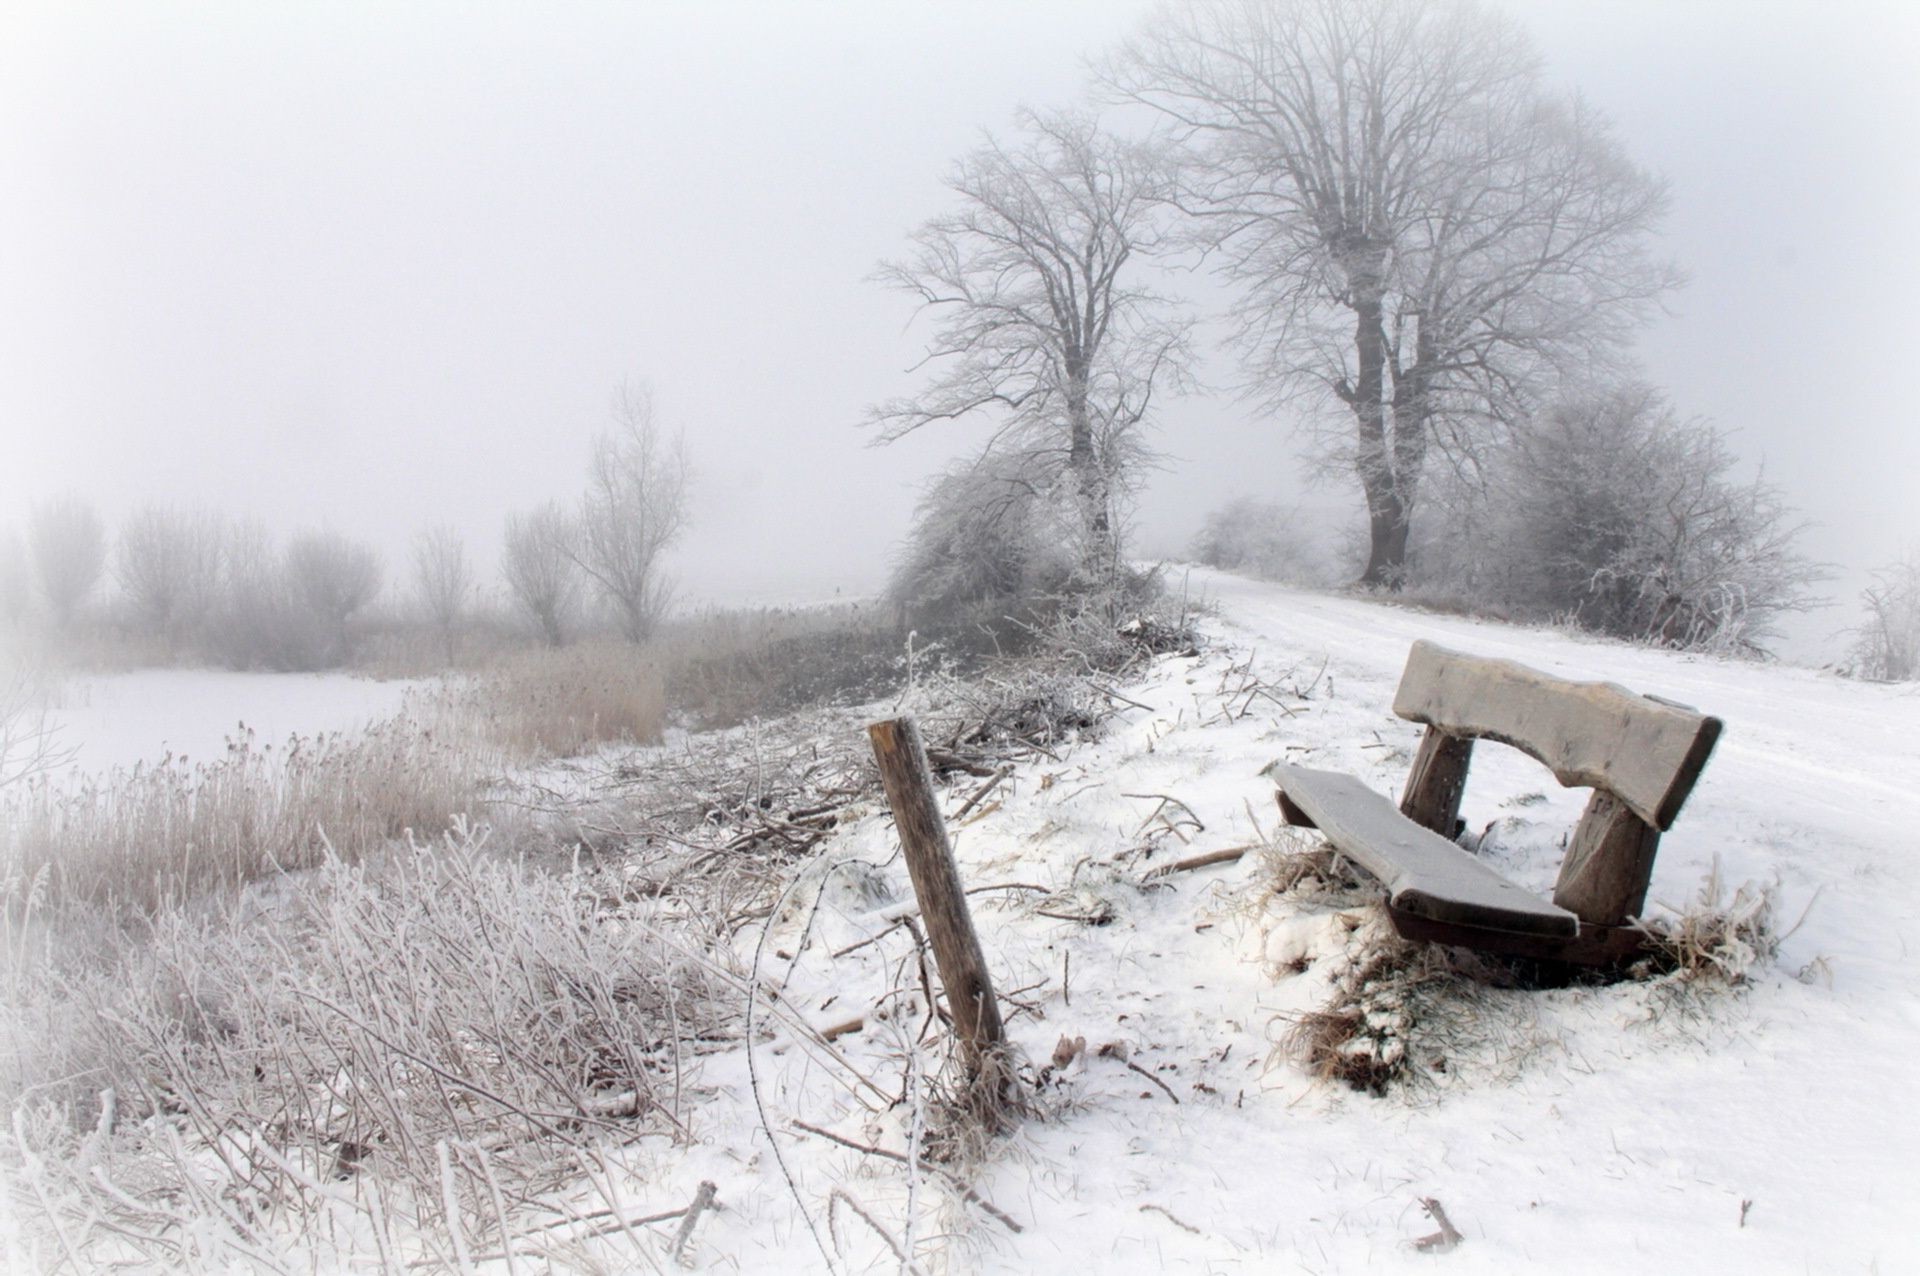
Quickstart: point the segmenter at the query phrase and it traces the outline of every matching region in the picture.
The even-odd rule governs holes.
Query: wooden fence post
[[[979,940],[973,926],[946,829],[932,785],[931,774],[918,727],[911,716],[871,723],[868,731],[935,958],[974,1094],[996,1109],[1005,1101],[1010,1080],[1003,1024]]]

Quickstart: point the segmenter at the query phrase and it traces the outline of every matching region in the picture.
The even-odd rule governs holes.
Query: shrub
[[[356,735],[295,736],[279,749],[256,743],[250,731],[230,740],[224,756],[196,763],[185,757],[69,783],[42,778],[0,794],[0,882],[45,880],[48,903],[97,906],[115,914],[148,914],[171,901],[183,901],[316,863],[330,852],[352,860],[412,831],[433,836],[477,804],[493,762],[469,741],[438,738],[404,715]]]
[[[574,756],[607,744],[651,744],[660,741],[666,713],[664,686],[657,659],[645,649],[619,641],[595,641],[564,648],[535,648],[508,653],[448,694],[444,704],[452,708],[452,718],[441,732],[479,740],[519,761],[531,761],[550,756]]]
[[[1206,565],[1288,583],[1319,583],[1322,573],[1316,566],[1317,553],[1298,510],[1242,495],[1209,515],[1190,547],[1193,558]]]
[[[949,618],[1002,608],[1007,601],[1058,593],[1068,588],[1079,560],[1074,548],[1076,519],[1050,489],[1036,486],[1031,468],[1020,456],[989,453],[938,475],[923,495],[889,585],[888,597],[911,610],[917,623],[921,618]]]
[[[1736,459],[1722,433],[1706,423],[1679,419],[1655,390],[1627,384],[1568,393],[1483,459],[1484,486],[1459,485],[1439,534],[1425,545],[1421,567],[1429,583],[1441,563],[1471,600],[1539,617],[1566,617],[1582,628],[1627,639],[1689,649],[1758,650],[1781,614],[1809,607],[1808,588],[1822,573],[1794,548],[1800,528],[1779,490],[1760,477],[1746,482],[1735,477]]]
[[[1874,582],[1860,595],[1867,619],[1854,634],[1853,666],[1859,676],[1880,680],[1899,681],[1920,677],[1920,550],[1909,551],[1901,560],[1874,573]]]

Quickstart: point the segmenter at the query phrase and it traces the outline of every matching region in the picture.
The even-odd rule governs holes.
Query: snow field
[[[827,858],[862,865],[825,892],[801,883],[760,954],[783,1010],[819,1028],[864,1013],[869,1025],[824,1049],[781,1020],[748,1067],[743,1052],[708,1059],[695,1148],[647,1153],[648,1200],[673,1202],[712,1177],[727,1208],[701,1230],[702,1261],[758,1272],[823,1269],[894,1270],[890,1244],[915,1244],[927,1270],[1025,1272],[1090,1261],[1109,1271],[1518,1271],[1898,1269],[1917,1193],[1903,1153],[1920,1129],[1897,1084],[1920,1038],[1915,959],[1901,933],[1920,898],[1920,799],[1897,778],[1920,775],[1920,696],[1802,671],[1695,658],[1382,607],[1195,572],[1222,612],[1207,654],[1158,661],[1106,737],[1024,767],[955,832],[956,853],[968,887],[1042,886],[974,894],[975,915],[998,989],[1015,1000],[1008,1029],[1033,1072],[1047,1064],[1061,1035],[1086,1037],[1088,1051],[1040,1085],[1037,1115],[986,1155],[976,1188],[1024,1227],[1016,1234],[926,1177],[796,1130],[797,1120],[904,1153],[920,1120],[915,1077],[933,1064],[906,1047],[925,1010],[900,931],[838,958],[829,955],[880,932],[911,894],[880,812],[851,824]],[[1276,820],[1261,766],[1282,755],[1356,773],[1396,793],[1418,732],[1389,709],[1407,645],[1416,635],[1580,678],[1605,677],[1725,716],[1728,735],[1660,854],[1652,894],[1659,904],[1687,906],[1718,863],[1725,885],[1777,882],[1783,928],[1806,919],[1742,990],[1682,996],[1656,985],[1486,992],[1465,1009],[1442,1071],[1378,1098],[1313,1080],[1274,1049],[1298,1016],[1322,1005],[1343,944],[1338,916],[1260,901],[1258,857],[1136,886],[1149,867],[1271,833]],[[1521,754],[1481,747],[1464,812],[1504,871],[1544,891],[1582,800]],[[1436,1228],[1419,1203],[1437,1198],[1466,1240],[1444,1258],[1412,1247]],[[1249,652],[1268,685],[1308,693],[1242,704],[1233,668]],[[1205,826],[1164,830],[1150,797],[1173,795]],[[885,1243],[833,1193],[849,1192],[894,1239]],[[1103,926],[1042,916],[1043,912],[1112,916]]]

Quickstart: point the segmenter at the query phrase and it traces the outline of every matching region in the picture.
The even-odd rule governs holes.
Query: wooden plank
[[[911,716],[871,723],[867,729],[896,825],[975,1097],[993,1106],[1005,1101],[1011,1081],[1004,1026],[980,943],[972,921],[946,829],[932,785],[928,761],[917,725]]]
[[[1411,767],[1399,809],[1416,824],[1450,838],[1457,833],[1459,809],[1472,756],[1473,739],[1450,734],[1439,727],[1427,726]]]
[[[1323,831],[1331,844],[1382,882],[1394,907],[1435,921],[1531,935],[1566,938],[1578,934],[1576,915],[1521,888],[1450,841],[1410,821],[1390,801],[1350,775],[1276,763],[1266,771],[1280,789],[1281,809],[1293,823],[1307,822]]]
[[[1719,719],[1644,697],[1611,683],[1575,682],[1552,677],[1513,662],[1460,655],[1423,640],[1414,644],[1393,706],[1398,715],[1460,737],[1492,739],[1523,750],[1549,767],[1561,784],[1605,789],[1655,829],[1668,829],[1693,787],[1722,729]]]
[[[1595,790],[1570,842],[1554,893],[1554,903],[1573,911],[1585,923],[1614,927],[1642,912],[1661,834],[1616,798],[1601,790]]]
[[[1604,967],[1620,965],[1638,956],[1646,948],[1647,934],[1635,928],[1581,925],[1576,936],[1558,938],[1438,922],[1389,906],[1387,911],[1397,933],[1410,941],[1439,943],[1506,955],[1576,965]]]

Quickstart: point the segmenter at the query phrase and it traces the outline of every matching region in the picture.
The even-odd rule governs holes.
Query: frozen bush
[[[100,518],[91,506],[79,498],[67,498],[37,507],[31,516],[28,537],[32,564],[37,585],[55,623],[64,630],[100,581],[105,561],[105,535]]]
[[[1900,681],[1920,677],[1920,550],[1910,550],[1901,560],[1874,573],[1874,582],[1860,596],[1867,618],[1854,635],[1853,665],[1859,676],[1881,680]]]
[[[891,597],[920,616],[946,617],[1004,605],[1010,600],[1060,592],[1071,582],[1076,564],[1072,510],[1048,488],[1036,485],[1032,469],[1018,454],[990,453],[953,467],[936,477],[923,495],[888,589]]]
[[[1322,573],[1316,567],[1317,553],[1298,510],[1242,495],[1210,514],[1190,547],[1195,559],[1206,565],[1288,583],[1316,582]]]
[[[1779,490],[1762,477],[1743,481],[1725,435],[1707,423],[1679,419],[1655,390],[1636,384],[1569,392],[1483,458],[1484,488],[1459,484],[1443,531],[1425,545],[1426,584],[1435,563],[1444,563],[1468,600],[1533,615],[1565,617],[1582,628],[1627,639],[1689,649],[1758,650],[1781,614],[1811,606],[1807,589],[1822,573],[1794,548],[1801,528]]]

